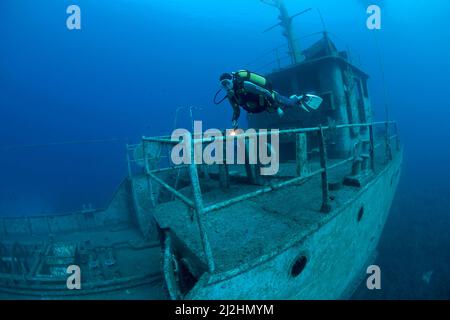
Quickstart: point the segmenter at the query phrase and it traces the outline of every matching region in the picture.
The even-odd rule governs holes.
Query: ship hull
[[[186,297],[188,299],[339,299],[348,298],[353,290],[364,277],[367,268],[372,261],[396,191],[400,176],[403,152],[399,152],[393,161],[388,165],[357,194],[356,198],[349,199],[341,208],[331,213],[332,217],[307,236],[300,239],[293,245],[250,264],[220,274],[204,275]],[[301,257],[307,257],[307,262],[302,272],[297,277],[292,274],[295,263]]]

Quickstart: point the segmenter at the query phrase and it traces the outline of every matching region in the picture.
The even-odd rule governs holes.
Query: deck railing
[[[375,150],[384,144],[382,143],[375,145],[374,136],[374,126],[385,125],[384,140],[386,162],[392,160],[391,140],[396,139],[396,149],[401,149],[396,121],[357,124],[349,124],[334,126],[322,126],[310,128],[304,128],[285,130],[280,130],[278,135],[296,135],[298,140],[305,140],[307,134],[317,134],[319,143],[320,169],[307,173],[298,172],[297,176],[280,182],[274,183],[269,186],[262,186],[255,191],[214,204],[205,207],[201,191],[199,178],[195,156],[196,145],[210,143],[218,139],[223,141],[227,137],[215,138],[191,139],[191,147],[190,164],[159,169],[152,169],[147,165],[146,144],[155,144],[172,146],[180,142],[174,141],[169,137],[143,137],[142,143],[146,173],[150,179],[158,184],[169,192],[175,197],[194,210],[197,224],[199,228],[202,246],[210,273],[214,271],[215,265],[211,248],[205,227],[204,217],[207,214],[272,191],[277,190],[299,183],[317,175],[321,175],[322,201],[320,211],[324,213],[330,212],[332,208],[329,202],[329,171],[355,161],[357,157],[355,154],[348,158],[333,164],[329,166],[328,161],[325,132],[329,130],[340,130],[352,128],[368,128],[369,134],[369,169],[375,171]],[[178,170],[182,168],[189,168],[189,173],[194,199],[190,199],[158,177],[158,173]],[[271,131],[265,132],[246,133],[242,135],[236,135],[235,138],[247,138],[256,136],[269,135]],[[300,162],[305,159],[297,155],[306,150],[299,150],[300,144],[296,143],[297,167],[301,167],[305,164]],[[395,128],[392,136],[389,129],[392,124]]]
[[[293,65],[292,56],[290,53],[288,44],[282,44],[262,54],[244,65],[245,68],[257,72],[262,73],[271,72],[285,68]],[[361,60],[360,53],[355,48],[350,46],[344,38],[335,33],[327,31],[316,31],[318,32],[313,32],[294,39],[296,46],[305,48],[309,47],[321,39],[328,39],[342,47],[346,49],[347,56],[346,58],[351,63],[357,66],[361,66]],[[330,54],[331,47],[328,53]]]

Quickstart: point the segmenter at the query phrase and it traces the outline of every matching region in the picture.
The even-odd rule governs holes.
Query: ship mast
[[[284,29],[283,34],[286,38],[288,43],[289,53],[292,63],[294,64],[302,62],[305,59],[300,50],[293,31],[293,27],[292,22],[294,18],[298,16],[311,10],[312,9],[308,9],[291,16],[290,16],[286,7],[283,0],[259,0],[262,2],[269,5],[277,8],[280,12],[280,17],[279,15],[280,22],[277,24],[265,30],[264,33],[271,30],[278,26],[280,26]]]

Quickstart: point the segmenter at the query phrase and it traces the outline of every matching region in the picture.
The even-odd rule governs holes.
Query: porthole
[[[292,265],[291,270],[290,272],[292,277],[298,277],[304,270],[307,264],[307,257],[302,255],[297,258],[296,259]]]
[[[357,217],[357,221],[360,222],[362,219],[364,215],[364,207],[361,207],[358,213]]]

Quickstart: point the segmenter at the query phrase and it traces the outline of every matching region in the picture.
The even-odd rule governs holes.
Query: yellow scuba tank
[[[263,76],[246,70],[241,70],[234,74],[238,80],[244,82],[242,81],[247,81],[268,90],[272,90],[272,86],[270,82]]]

